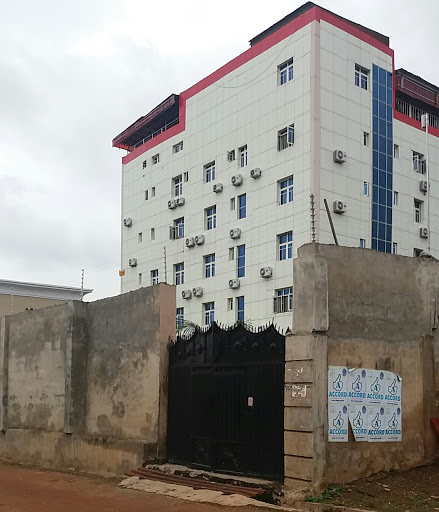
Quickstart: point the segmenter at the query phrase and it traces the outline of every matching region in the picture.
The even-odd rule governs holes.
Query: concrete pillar
[[[0,319],[0,395],[1,399],[0,408],[0,431],[6,431],[7,427],[8,403],[8,370],[9,348],[9,316],[5,316]]]
[[[287,501],[295,500],[303,493],[320,493],[326,486],[327,421],[327,338],[323,335],[311,334],[309,335],[291,335],[286,338],[286,349],[284,413],[285,479],[284,483],[286,488],[285,496]]]

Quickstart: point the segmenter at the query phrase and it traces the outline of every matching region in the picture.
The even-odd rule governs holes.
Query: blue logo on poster
[[[389,428],[394,429],[397,427],[398,423],[398,421],[396,419],[396,413],[393,413],[392,417],[388,423]]]
[[[333,423],[334,427],[338,428],[338,429],[342,427],[344,423],[344,421],[342,417],[341,416],[341,411],[339,411],[338,415],[334,418]]]
[[[375,417],[372,421],[371,424],[374,429],[378,429],[381,425],[381,420],[379,418],[379,413],[377,413]]]
[[[339,373],[337,378],[333,383],[333,388],[337,391],[341,391],[343,387],[343,383],[341,380],[341,373],[340,375]]]
[[[360,376],[359,374],[353,383],[352,382],[352,387],[354,391],[359,392],[360,392],[362,388],[362,384],[360,381]]]
[[[396,395],[397,391],[398,393],[398,388],[396,384],[396,379],[394,379],[392,383],[388,388],[388,390],[391,395]]]
[[[353,425],[357,428],[361,428],[363,424],[363,418],[361,417],[361,413],[359,410],[358,413],[356,417],[355,417],[353,421]]]

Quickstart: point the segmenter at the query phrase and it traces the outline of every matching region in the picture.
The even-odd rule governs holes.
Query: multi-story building
[[[171,96],[116,137],[112,145],[129,151],[123,159],[122,227],[122,292],[165,281],[177,285],[177,316],[205,325],[213,319],[228,323],[244,319],[257,325],[273,318],[283,327],[291,325],[293,294],[292,260],[299,246],[312,241],[334,243],[325,203],[326,198],[339,244],[410,256],[426,251],[439,256],[438,228],[439,194],[436,172],[439,158],[439,88],[401,69],[394,72],[394,53],[385,36],[308,2],[251,40],[249,49],[181,94]],[[428,136],[423,126],[426,111],[429,115]]]

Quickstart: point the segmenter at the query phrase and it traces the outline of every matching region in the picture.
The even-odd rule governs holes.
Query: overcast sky
[[[132,122],[149,111],[171,93],[179,93],[246,49],[250,39],[304,3],[296,0],[270,2],[257,0],[185,1],[114,0],[0,0],[0,278],[80,287],[81,269],[85,267],[85,287],[95,288],[91,300],[119,293],[121,159],[125,152],[111,147],[111,140]],[[391,46],[395,51],[395,64],[439,85],[438,45],[439,7],[437,0],[369,0],[365,2],[350,0],[321,0],[318,4],[390,37]]]

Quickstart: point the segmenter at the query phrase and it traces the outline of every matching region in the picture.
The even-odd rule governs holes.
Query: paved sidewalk
[[[173,512],[256,512],[264,509],[244,506],[239,508],[186,501],[166,496],[128,489],[124,489],[118,486],[118,480],[104,478],[31,469],[0,463],[0,512],[168,512],[171,507]]]

